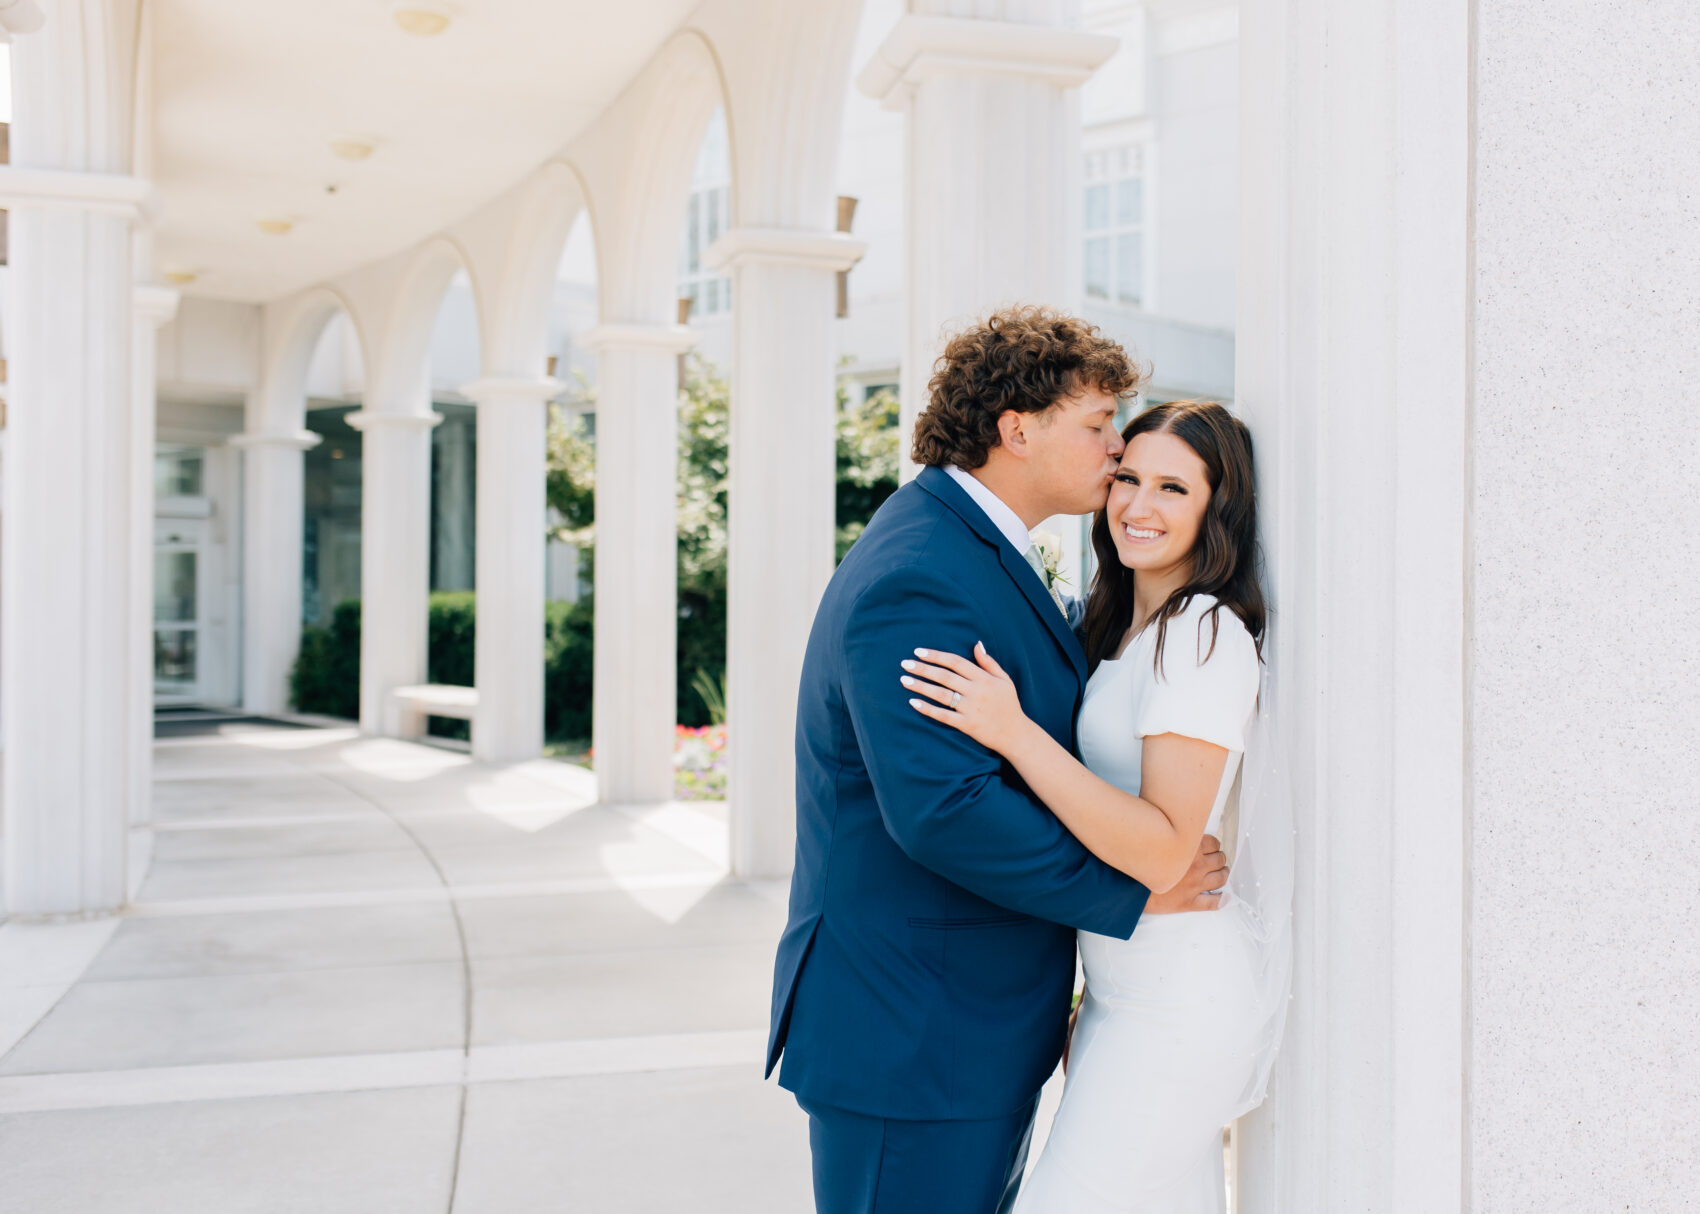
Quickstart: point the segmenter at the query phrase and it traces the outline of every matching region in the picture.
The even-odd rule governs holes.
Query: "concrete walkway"
[[[796,1213],[810,1209],[806,1122],[787,1094],[759,1079],[773,947],[784,921],[783,892],[726,879],[724,821],[710,808],[682,805],[632,812],[596,805],[589,773],[555,761],[485,768],[454,752],[320,728],[228,724],[217,735],[159,741],[154,826],[136,833],[137,883],[132,910],[117,920],[63,925],[0,924],[0,1214],[236,1214],[246,1212],[515,1214],[528,1211]]]

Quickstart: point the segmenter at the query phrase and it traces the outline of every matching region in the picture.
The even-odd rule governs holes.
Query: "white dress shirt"
[[[945,465],[943,469],[963,489],[994,525],[1009,541],[1019,554],[1025,555],[1032,542],[1029,530],[1016,513],[993,492],[968,472],[954,465]]]

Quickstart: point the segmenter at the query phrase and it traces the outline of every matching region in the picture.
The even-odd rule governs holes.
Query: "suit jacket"
[[[960,487],[938,468],[927,468],[883,505],[830,581],[814,622],[802,672],[796,735],[797,846],[788,921],[776,956],[767,1073],[784,1051],[780,1083],[803,1099],[877,1116],[921,1120],[990,1118],[1015,1112],[1031,1100],[1061,1057],[1075,971],[1075,928],[1127,939],[1147,901],[1146,888],[1090,855],[1031,794],[1011,766],[968,737],[909,708],[899,665],[918,645],[968,655],[980,640],[1013,678],[1026,713],[1070,749],[1086,676],[1086,657],[1039,577]]]

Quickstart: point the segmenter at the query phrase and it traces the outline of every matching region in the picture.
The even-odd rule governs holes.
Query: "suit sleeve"
[[[978,895],[1013,910],[1099,934],[1124,938],[1132,934],[1149,893],[1144,886],[1092,856],[1039,802],[1005,781],[1003,759],[960,732],[915,712],[901,683],[899,663],[919,645],[967,655],[981,636],[962,588],[924,569],[905,568],[886,575],[865,590],[851,610],[843,634],[843,688],[886,829],[909,858]]]

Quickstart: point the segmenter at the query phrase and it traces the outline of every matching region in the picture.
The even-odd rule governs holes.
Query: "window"
[[[700,149],[687,208],[679,262],[678,294],[692,301],[692,316],[703,317],[731,310],[731,280],[706,269],[702,260],[709,246],[725,232],[730,223],[730,174],[729,145],[723,112],[717,111],[709,124]]]
[[[1137,306],[1144,305],[1145,237],[1144,154],[1142,146],[1134,145],[1088,153],[1085,159],[1084,224],[1084,284],[1086,297]]]
[[[157,497],[186,496],[198,496],[202,495],[204,452],[203,447],[168,443],[157,443],[155,451],[155,493]]]

